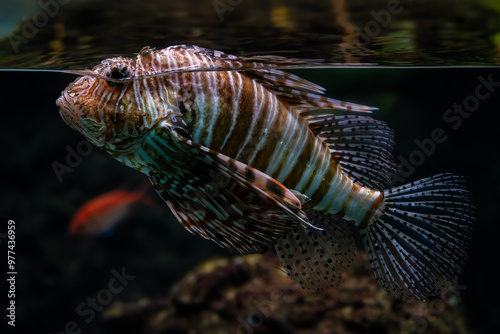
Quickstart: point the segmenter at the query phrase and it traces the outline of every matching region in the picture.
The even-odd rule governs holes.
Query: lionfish
[[[305,288],[320,290],[340,283],[341,275],[353,261],[356,247],[355,235],[359,234],[376,278],[389,296],[405,300],[422,299],[438,294],[453,284],[464,265],[474,218],[474,208],[463,178],[452,174],[441,174],[397,187],[391,187],[398,170],[392,156],[394,136],[387,123],[369,117],[374,108],[324,97],[322,87],[282,70],[299,67],[319,66],[320,62],[271,56],[240,57],[194,46],[179,45],[157,50],[146,47],[134,58],[113,57],[85,72],[66,88],[57,102],[62,117],[67,124],[122,163],[147,175],[157,191],[181,224],[190,232],[208,239],[229,250],[243,254],[262,253],[274,248],[290,278]]]

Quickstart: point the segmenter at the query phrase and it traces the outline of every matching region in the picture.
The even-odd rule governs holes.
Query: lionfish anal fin
[[[337,216],[314,210],[310,210],[307,214],[311,222],[322,230],[296,228],[285,236],[278,238],[274,245],[276,251],[287,273],[292,280],[298,283],[304,288],[316,290],[322,290],[331,286],[339,286],[342,272],[346,270],[354,260],[356,246],[350,223]]]

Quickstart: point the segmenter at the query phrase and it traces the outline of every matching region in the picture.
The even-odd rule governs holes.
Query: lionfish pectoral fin
[[[453,285],[465,262],[474,220],[474,210],[469,193],[462,178],[451,174],[442,174],[391,189],[385,191],[384,212],[379,218],[360,231],[369,261],[377,279],[389,296],[405,300],[414,299],[425,299],[430,296],[440,295],[443,291]]]
[[[228,175],[242,186],[248,189],[260,198],[274,205],[285,213],[292,217],[303,225],[318,229],[318,228],[310,223],[307,217],[301,209],[302,205],[301,200],[294,193],[272,177],[264,173],[241,162],[205,147],[178,135],[178,139],[186,144],[193,150],[211,157],[214,175],[221,173]],[[305,201],[305,195],[302,195],[302,201]]]
[[[322,230],[296,228],[285,236],[281,237],[275,242],[274,246],[286,272],[292,280],[298,283],[304,288],[322,290],[328,287],[340,284],[342,272],[349,267],[355,256],[355,242],[350,223],[343,220],[340,217],[311,209],[307,215],[310,221]]]
[[[290,193],[291,191],[299,200],[302,206],[311,200],[308,196],[296,190],[292,189],[290,189]],[[320,231],[323,229],[322,228],[314,224],[309,221],[309,218],[305,219],[301,219],[300,221],[301,225],[304,229],[310,228],[315,229]]]
[[[154,165],[155,172],[151,172],[149,176],[157,191],[169,206],[179,222],[191,233],[207,238],[230,250],[244,254],[265,252],[272,246],[275,240],[301,224],[310,224],[307,217],[301,209],[301,201],[289,190],[280,183],[267,175],[242,163],[202,146],[179,134],[166,122],[159,122],[150,134],[144,145],[152,145],[145,148],[168,156],[176,165],[177,176],[173,174],[171,165],[163,167]]]
[[[164,179],[162,175],[152,174],[150,179],[158,193],[170,208],[173,214],[186,230],[195,235],[201,236],[214,242],[220,246],[233,252],[243,254],[266,253],[278,237],[286,234],[299,224],[291,217],[278,209],[274,210],[243,202],[233,194],[225,189],[220,189],[215,193],[207,194],[199,188],[184,188],[189,192],[196,189],[196,198],[187,198],[171,191],[168,185],[169,181]],[[230,188],[234,181],[228,178],[224,181]],[[221,174],[221,178],[228,177]]]

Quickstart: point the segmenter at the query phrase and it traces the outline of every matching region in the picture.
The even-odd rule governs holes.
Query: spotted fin
[[[312,210],[307,214],[310,221],[323,230],[305,229],[299,226],[275,242],[274,247],[287,273],[292,280],[300,284],[303,288],[319,290],[340,284],[342,272],[346,270],[354,259],[355,253],[355,243],[349,223],[336,216],[318,211]]]
[[[195,191],[197,197],[190,198],[189,193],[197,189],[195,184],[183,186],[185,193],[181,196],[170,180],[164,180],[160,174],[151,175],[151,181],[159,194],[169,207],[176,218],[188,231],[195,235],[201,236],[214,242],[220,246],[231,251],[243,254],[265,253],[278,237],[287,233],[299,224],[292,218],[278,209],[271,209],[258,204],[244,202],[232,193],[222,188],[218,194],[206,193],[202,190]],[[239,192],[232,181],[228,179],[227,187]]]
[[[363,186],[372,188],[380,191],[390,187],[397,173],[397,166],[392,157],[392,152],[394,144],[394,137],[393,130],[384,122],[362,115],[348,115],[316,114],[312,112],[306,112],[301,115],[306,119],[311,129],[329,148],[335,160],[339,162],[343,172]]]
[[[385,191],[384,213],[367,227],[360,230],[370,263],[377,279],[389,296],[405,300],[414,299],[425,299],[430,296],[436,296],[449,287],[453,285],[465,262],[474,220],[474,211],[469,193],[462,178],[451,174],[442,174]]]

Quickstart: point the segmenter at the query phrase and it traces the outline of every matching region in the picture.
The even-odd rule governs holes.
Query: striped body
[[[358,226],[369,222],[373,214],[382,204],[383,196],[381,192],[360,186],[343,174],[327,147],[315,136],[301,116],[263,86],[238,72],[207,72],[185,73],[173,76],[172,80],[180,86],[180,96],[186,98],[184,105],[189,110],[195,110],[186,119],[191,130],[193,141],[244,163],[268,174],[290,189],[294,189],[308,196],[311,200],[303,209],[314,209],[340,215]]]

